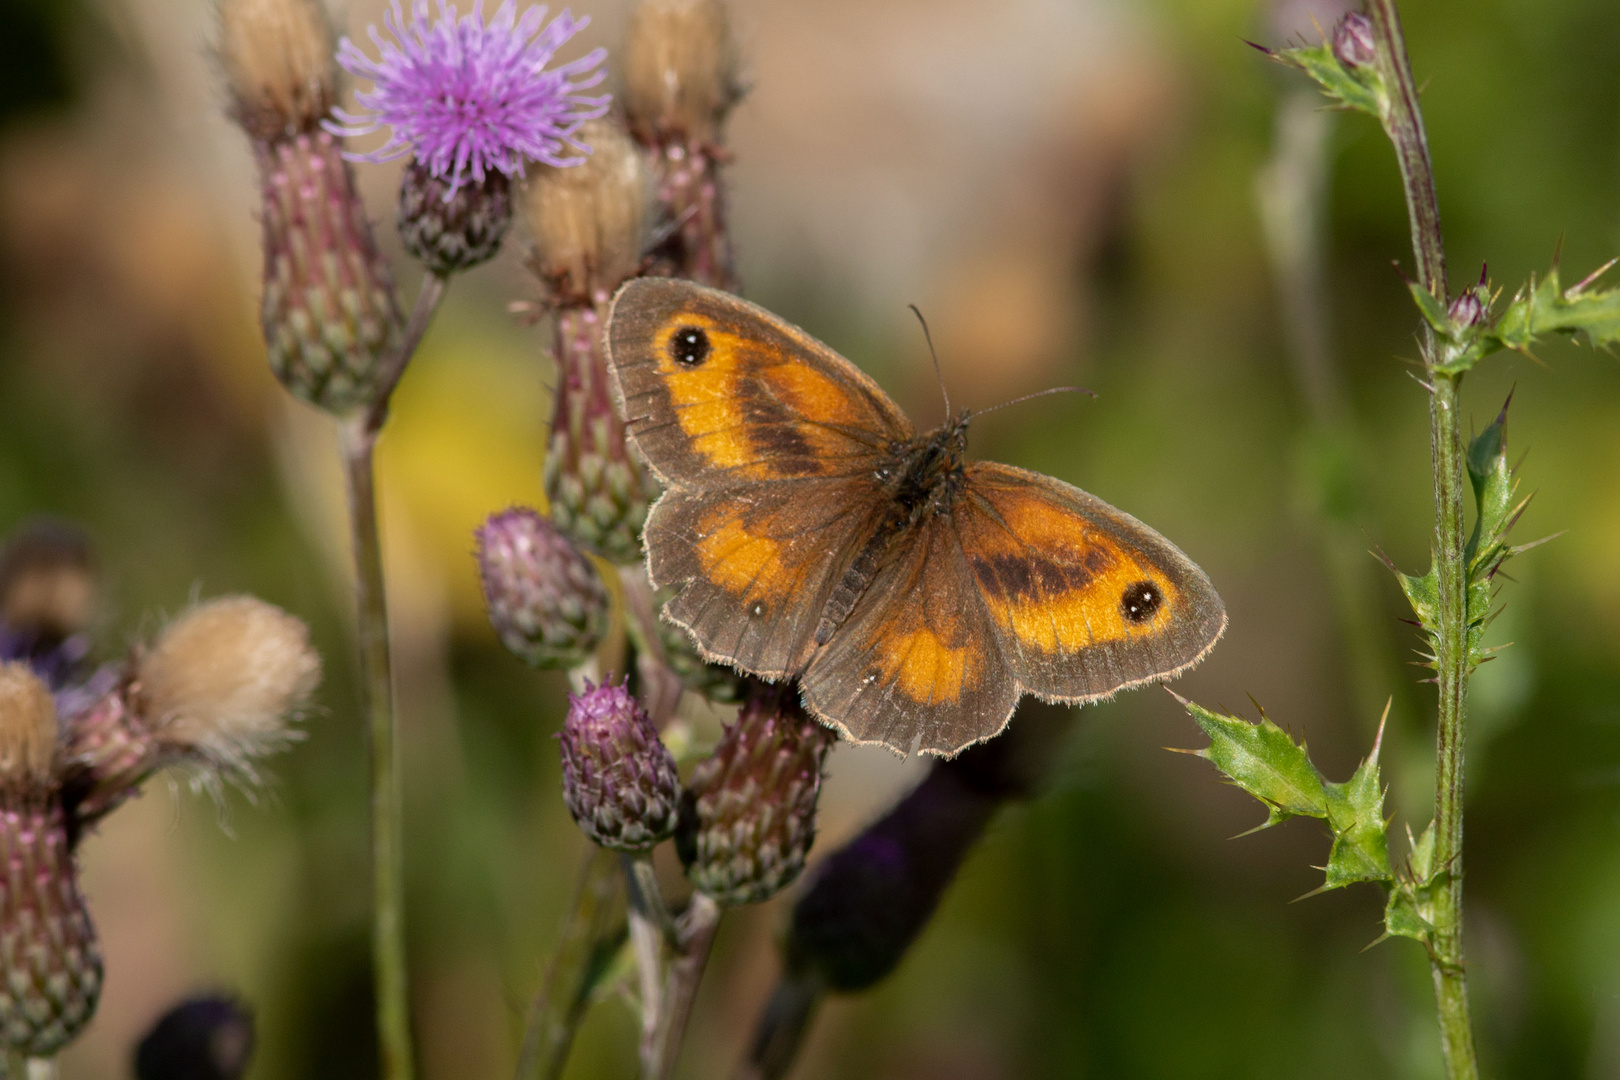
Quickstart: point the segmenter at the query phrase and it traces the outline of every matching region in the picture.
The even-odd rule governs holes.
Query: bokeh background
[[[953,398],[980,405],[1053,384],[1081,381],[1100,397],[1052,396],[983,420],[974,451],[1072,480],[1156,526],[1207,568],[1232,613],[1227,639],[1177,690],[1254,715],[1248,696],[1301,736],[1330,777],[1348,777],[1392,697],[1385,760],[1397,828],[1429,819],[1432,709],[1393,582],[1364,551],[1376,544],[1409,571],[1424,567],[1431,519],[1425,396],[1411,377],[1415,319],[1391,260],[1411,260],[1397,174],[1387,143],[1364,117],[1328,119],[1328,411],[1313,406],[1290,342],[1256,207],[1256,179],[1274,148],[1278,108],[1300,85],[1241,42],[1313,32],[1307,3],[1276,11],[1248,0],[737,0],[751,93],[732,119],[734,221],[745,290],[869,368],[925,424],[939,399],[908,301],[929,315]],[[109,977],[99,1018],[62,1062],[68,1080],[127,1076],[131,1045],[166,1005],[190,990],[227,987],[255,1004],[261,1037],[255,1080],[365,1077],[371,1072],[363,744],[354,704],[346,562],[330,422],[285,397],[267,371],[255,321],[259,277],[254,184],[246,141],[222,119],[207,0],[9,0],[0,11],[0,529],[43,511],[80,521],[95,538],[103,574],[101,646],[112,657],[194,596],[250,590],[309,619],[328,668],[319,711],[258,806],[234,795],[224,808],[159,783],[84,844],[85,883],[103,936]],[[823,1009],[797,1076],[977,1079],[1037,1077],[1433,1077],[1440,1067],[1425,957],[1408,941],[1378,945],[1378,892],[1356,888],[1292,903],[1318,883],[1327,840],[1312,821],[1232,840],[1264,815],[1201,761],[1162,750],[1203,740],[1162,691],[1144,690],[1083,711],[1043,798],[1003,812],[903,967],[876,991]],[[523,1009],[554,941],[584,844],[560,802],[555,746],[564,685],[504,655],[482,618],[470,545],[478,520],[514,502],[537,503],[550,371],[543,332],[507,310],[533,295],[517,232],[498,262],[459,279],[402,388],[380,453],[388,566],[400,671],[408,809],[409,926],[418,1030],[428,1078],[509,1076]],[[1499,356],[1466,383],[1465,403],[1481,427],[1516,386],[1509,436],[1535,498],[1521,535],[1564,534],[1515,563],[1495,637],[1515,644],[1477,679],[1469,750],[1467,948],[1485,1070],[1494,1077],[1620,1077],[1620,360],[1556,341],[1531,358]],[[1610,0],[1411,0],[1403,11],[1428,119],[1455,286],[1485,262],[1509,286],[1548,266],[1560,238],[1568,280],[1620,252],[1620,15]],[[729,917],[698,1007],[682,1075],[724,1075],[775,977],[782,899]],[[830,850],[917,779],[919,764],[843,746],[832,756],[818,851]],[[609,999],[585,1023],[570,1077],[632,1076],[634,1020]],[[624,0],[585,0],[591,45],[616,43]],[[361,167],[376,217],[389,223],[397,171]],[[352,34],[380,16],[377,0],[335,13]],[[384,225],[408,291],[415,276]]]

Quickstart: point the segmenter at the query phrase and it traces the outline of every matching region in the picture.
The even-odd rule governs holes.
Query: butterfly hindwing
[[[879,742],[905,753],[915,741],[922,752],[950,755],[998,733],[1007,723],[1019,694],[1018,685],[1001,654],[996,635],[949,517],[934,517],[896,539],[894,557],[875,576],[848,619],[811,662],[801,681],[806,706],[859,742]]]
[[[706,488],[863,473],[896,442],[913,438],[912,425],[868,376],[813,338],[763,309],[731,295],[670,279],[642,278],[629,281],[615,297],[608,330],[610,365],[632,439],[651,468],[672,487]]]
[[[1168,541],[1144,524],[1081,490],[1042,475],[995,463],[973,462],[967,465],[965,494],[953,515],[965,556],[1008,663],[1023,688],[1051,701],[1088,702],[1144,682],[1171,677],[1202,659],[1224,630],[1227,616],[1205,573]]]

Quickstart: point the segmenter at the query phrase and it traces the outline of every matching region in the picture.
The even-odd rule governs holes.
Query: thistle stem
[[[373,884],[373,960],[379,1046],[384,1080],[414,1080],[415,1066],[410,1030],[408,973],[404,931],[404,891],[401,786],[397,747],[385,581],[377,513],[374,452],[393,392],[443,296],[446,278],[430,274],[424,283],[397,350],[383,360],[377,394],[369,408],[343,421],[340,428],[356,574],[357,628],[361,681],[361,703],[369,731]]]
[[[1442,871],[1436,890],[1431,961],[1444,1054],[1450,1080],[1474,1080],[1478,1077],[1461,944],[1461,918],[1465,710],[1468,675],[1463,465],[1464,455],[1459,409],[1461,375],[1435,371],[1436,351],[1433,330],[1425,328],[1422,353],[1431,379],[1431,448],[1436,514],[1434,548],[1438,595],[1435,636],[1438,695],[1435,819],[1435,865]],[[1382,122],[1395,148],[1403,179],[1419,282],[1444,303],[1448,297],[1443,242],[1431,160],[1395,0],[1370,0],[1367,10],[1377,32],[1380,69],[1389,92],[1389,105]]]
[[[618,864],[614,854],[591,844],[575,890],[574,902],[541,987],[530,1007],[516,1074],[517,1080],[557,1080],[562,1076],[574,1038],[604,964],[604,957],[616,952],[625,932],[623,920],[614,909],[613,901],[619,879]]]
[[[663,901],[650,855],[624,855],[621,860],[626,878],[630,937],[635,952],[641,1001],[642,1037],[640,1049],[643,1075],[655,1074],[660,1051],[659,1036],[665,1013],[665,945],[675,945],[675,926]]]
[[[673,1073],[723,910],[711,897],[699,890],[693,893],[690,904],[677,923],[678,951],[669,966],[666,984],[660,1001],[659,1020],[649,1057],[644,1057],[643,1080],[667,1080]]]

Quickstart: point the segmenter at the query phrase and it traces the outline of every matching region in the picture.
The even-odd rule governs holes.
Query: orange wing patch
[[[1098,643],[1152,636],[1162,631],[1178,601],[1178,589],[1161,571],[1136,559],[1129,551],[1066,511],[1042,500],[1006,491],[997,492],[993,505],[1006,526],[1004,530],[981,526],[966,545],[969,562],[992,617],[1025,647],[1048,653],[1069,653]]]
[[[744,342],[735,335],[725,333],[713,319],[687,312],[658,329],[653,340],[660,373],[664,376],[678,423],[690,440],[693,449],[719,468],[746,469],[749,475],[762,475],[755,464],[757,457],[746,438],[741,402],[735,391]],[[700,367],[685,368],[673,359],[670,341],[678,331],[695,326],[707,332],[712,350]]]
[[[914,702],[925,705],[957,703],[966,692],[979,684],[984,644],[949,645],[928,627],[919,627],[909,633],[873,642],[873,649],[882,670],[891,674],[896,688]]]

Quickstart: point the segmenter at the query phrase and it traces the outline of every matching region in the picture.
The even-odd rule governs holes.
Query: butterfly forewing
[[[994,463],[974,462],[967,466],[965,493],[952,516],[965,556],[1006,658],[1022,687],[1047,699],[1078,702],[1098,699],[1143,682],[1170,677],[1203,658],[1224,629],[1226,617],[1220,600],[1204,573],[1167,540],[1140,522],[1083,491],[1046,476]]]
[[[913,438],[911,424],[864,373],[798,329],[737,297],[671,279],[645,278],[630,281],[615,298],[608,329],[611,367],[631,436],[648,464],[667,483],[696,489],[868,473],[893,444]]]

